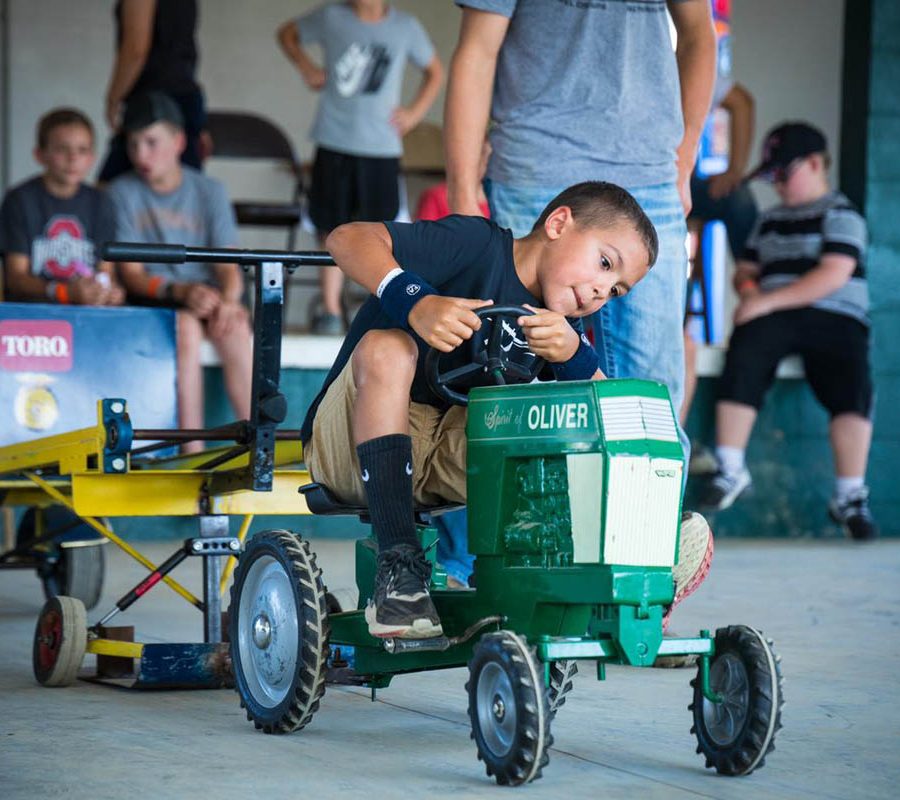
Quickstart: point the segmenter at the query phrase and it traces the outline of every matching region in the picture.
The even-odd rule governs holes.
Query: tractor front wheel
[[[479,759],[485,762],[487,774],[503,785],[522,785],[538,778],[549,760],[548,750],[553,741],[550,732],[550,710],[541,668],[527,643],[519,636],[509,630],[485,634],[476,645],[469,666],[470,678],[466,686],[469,698],[469,714]]]
[[[771,643],[762,633],[748,626],[739,625],[718,629],[715,636],[715,654],[710,663],[710,688],[721,697],[721,702],[714,703],[702,695],[700,672],[691,683],[694,689],[694,699],[689,708],[693,713],[694,725],[691,729],[698,739],[697,752],[705,755],[707,768],[713,768],[721,774],[732,776],[746,775],[763,765],[766,755],[774,749],[774,738],[781,725],[781,711],[783,704],[782,679],[779,659],[772,650]]]

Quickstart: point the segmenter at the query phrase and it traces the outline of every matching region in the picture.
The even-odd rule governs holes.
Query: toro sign
[[[71,323],[61,320],[2,320],[0,324],[0,369],[17,372],[62,372],[72,369],[73,333]]]

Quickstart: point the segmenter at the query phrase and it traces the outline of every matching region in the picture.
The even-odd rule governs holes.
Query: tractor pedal
[[[439,652],[446,651],[451,645],[451,640],[446,636],[433,637],[417,639],[387,638],[383,640],[383,645],[386,652],[394,654],[413,652],[423,652],[434,651]]]

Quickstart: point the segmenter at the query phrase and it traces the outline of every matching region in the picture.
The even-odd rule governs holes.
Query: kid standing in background
[[[281,26],[276,36],[285,54],[296,67],[311,90],[323,92],[311,136],[317,147],[309,196],[310,216],[322,241],[332,229],[351,221],[378,221],[395,219],[399,208],[399,160],[402,153],[402,137],[420,122],[438,95],[444,71],[426,31],[414,17],[388,6],[383,0],[354,0],[346,3],[327,4]],[[312,322],[312,333],[337,335],[343,332],[341,297],[344,276],[338,267],[325,268],[320,273],[323,309]],[[410,106],[400,106],[403,74],[406,62],[411,61],[424,72],[422,82]],[[323,66],[314,62],[305,49],[313,44],[322,46]]]

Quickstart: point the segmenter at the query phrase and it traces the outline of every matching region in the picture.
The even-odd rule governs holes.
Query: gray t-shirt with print
[[[509,185],[525,187],[563,186],[589,179],[602,179],[628,187],[648,186],[676,180],[676,149],[684,133],[679,77],[671,38],[666,0],[456,0],[457,5],[499,14],[511,19],[498,59],[491,114],[494,125],[490,137],[493,150],[487,177]]]
[[[188,246],[217,248],[238,246],[238,234],[233,210],[224,187],[220,182],[182,164],[183,176],[180,186],[173,192],[166,194],[157,193],[132,171],[113,181],[109,187],[109,195],[115,207],[116,217],[116,236],[120,241],[162,244],[183,244]],[[165,276],[177,281],[215,283],[212,266],[200,263],[176,264],[149,263],[144,265],[149,274]]]
[[[423,69],[433,58],[434,48],[425,30],[415,17],[389,7],[385,16],[377,24],[361,21],[348,4],[336,3],[322,6],[295,20],[302,45],[318,44],[322,47],[326,76],[311,137],[320,146],[343,153],[372,157],[399,157],[402,153],[402,141],[390,121],[393,110],[400,105],[404,68],[408,60]]]

